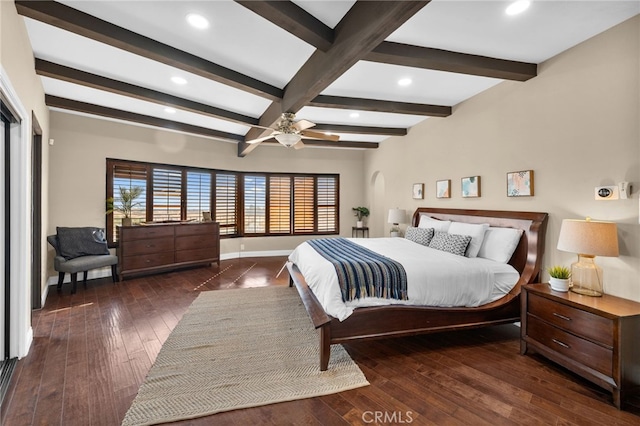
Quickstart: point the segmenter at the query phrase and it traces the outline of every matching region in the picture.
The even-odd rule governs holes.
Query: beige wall
[[[47,227],[48,214],[47,210],[48,184],[48,146],[46,142],[49,137],[49,112],[44,102],[44,91],[40,79],[35,73],[33,53],[24,22],[23,18],[18,15],[13,1],[0,0],[0,63],[8,76],[9,82],[16,93],[28,115],[27,119],[31,128],[31,112],[35,115],[43,131],[42,139],[43,143],[43,186],[42,190],[43,198],[43,210],[42,214],[43,232]],[[46,270],[46,256],[47,248],[46,241],[43,239],[40,249],[43,254],[43,270]],[[47,284],[44,275],[42,281],[43,290]]]
[[[543,211],[550,213],[544,266],[573,263],[575,255],[555,249],[562,219],[590,217],[617,222],[620,242],[620,258],[597,258],[605,273],[605,292],[640,301],[640,236],[638,191],[640,187],[640,65],[640,15],[539,65],[538,76],[526,82],[505,82],[455,107],[452,116],[442,119],[432,118],[412,128],[408,136],[384,141],[379,149],[365,153],[365,179],[368,202],[380,213],[391,207],[400,207],[411,213],[419,206],[483,209]],[[535,197],[507,198],[506,193],[506,172],[529,169],[535,171]],[[614,184],[622,181],[630,181],[635,185],[632,199],[615,201],[594,201],[594,187]],[[461,199],[460,178],[474,175],[482,176],[482,197],[474,199]],[[441,179],[452,179],[452,199],[435,199],[435,181]],[[378,214],[372,220],[373,233],[379,236],[389,231],[385,219]],[[418,201],[411,199],[411,184],[425,182],[425,199]]]
[[[55,141],[50,157],[50,200],[49,232],[54,232],[56,226],[105,226],[104,205],[106,182],[105,158],[114,158],[237,171],[265,171],[316,173],[338,173],[340,177],[340,194],[341,234],[350,236],[350,226],[354,225],[351,207],[361,204],[364,200],[363,173],[363,150],[334,150],[311,148],[296,151],[278,146],[260,146],[244,158],[237,157],[237,145],[205,138],[92,118],[61,112],[51,112],[51,133]],[[222,255],[240,252],[240,244],[244,244],[244,252],[273,251],[289,251],[306,239],[302,237],[225,238],[221,244]]]

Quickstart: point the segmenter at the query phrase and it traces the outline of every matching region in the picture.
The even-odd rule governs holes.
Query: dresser
[[[119,271],[118,275],[121,280],[127,276],[137,274],[162,272],[188,266],[207,265],[219,261],[220,246],[219,225],[216,221],[203,223],[160,224],[140,226],[119,227],[119,244],[117,250]]]
[[[536,352],[606,389],[612,393],[614,405],[620,409],[625,396],[640,389],[640,303],[608,295],[600,297],[591,297],[569,292],[558,292],[551,290],[548,284],[532,284],[522,286],[521,301],[521,354]]]

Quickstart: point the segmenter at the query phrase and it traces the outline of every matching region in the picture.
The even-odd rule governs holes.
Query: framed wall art
[[[481,180],[480,176],[471,176],[469,177],[465,177],[461,179],[461,190],[463,198],[472,198],[481,196]]]
[[[422,183],[414,183],[412,189],[412,195],[413,199],[424,199],[424,184]]]
[[[436,197],[439,198],[450,198],[451,196],[451,180],[439,180],[437,181],[436,182]]]
[[[511,197],[534,196],[534,170],[524,170],[526,171],[507,172],[507,196]]]

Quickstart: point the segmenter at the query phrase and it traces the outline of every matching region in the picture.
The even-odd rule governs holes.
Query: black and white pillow
[[[434,228],[420,228],[409,226],[405,233],[405,238],[409,240],[417,243],[423,245],[428,246],[432,239],[434,234]]]
[[[429,247],[461,256],[464,256],[472,237],[468,235],[451,234],[444,232],[436,231],[429,245]]]

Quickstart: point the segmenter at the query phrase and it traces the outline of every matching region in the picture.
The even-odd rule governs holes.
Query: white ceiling
[[[639,13],[640,1],[534,1],[527,11],[517,16],[507,16],[504,11],[509,2],[501,0],[454,1],[450,0],[433,0],[388,37],[387,41],[538,64],[579,43]],[[66,5],[276,87],[283,89],[314,52],[315,48],[234,1],[92,1],[61,1]],[[24,18],[36,58],[191,100],[259,119],[271,104],[270,100],[81,36],[29,18]],[[499,83],[500,79],[363,61],[359,61],[325,89],[322,95],[453,106]],[[251,126],[186,111],[167,114],[163,105],[42,76],[45,92],[51,95],[241,135],[249,131]],[[352,110],[313,107],[307,106],[298,111],[297,116],[317,123],[380,127],[409,128],[428,117],[420,115],[360,111],[357,118],[351,117]],[[293,2],[333,29],[355,1],[298,1]],[[195,30],[184,19],[189,12],[199,12],[212,23],[207,30]],[[341,134],[341,140],[379,142],[388,136],[365,134]],[[181,76],[187,80],[187,85],[179,86],[170,81],[171,76]],[[410,77],[414,83],[405,87],[397,86],[397,80]]]

